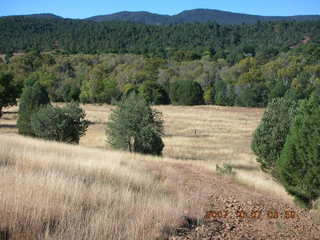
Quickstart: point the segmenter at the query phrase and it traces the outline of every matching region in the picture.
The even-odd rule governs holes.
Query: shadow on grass
[[[240,164],[231,164],[231,166],[235,169],[249,171],[255,171],[260,170],[258,169],[260,168],[251,166]]]
[[[18,112],[16,111],[4,111],[1,113],[6,114],[18,114]]]
[[[207,137],[211,137],[214,135],[202,134],[165,134],[164,137],[187,137],[194,138]]]
[[[0,240],[9,240],[10,238],[10,234],[9,230],[5,229],[1,229],[0,227]]]
[[[15,125],[11,124],[0,124],[0,129],[3,128],[8,128],[13,129],[17,128],[17,125],[13,124]]]

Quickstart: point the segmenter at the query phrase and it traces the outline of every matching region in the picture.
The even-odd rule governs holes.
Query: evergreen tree
[[[292,121],[295,116],[297,106],[296,102],[286,98],[274,98],[268,105],[261,122],[257,128],[254,133],[253,138],[251,145],[252,150],[258,156],[257,160],[261,165],[261,169],[265,171],[269,172],[276,177],[276,173],[275,169],[276,163],[279,158],[287,137]]]
[[[161,113],[151,108],[143,98],[133,93],[126,98],[123,98],[118,104],[117,108],[111,113],[109,120],[106,125],[106,135],[111,146],[117,149],[127,150],[131,152],[135,152],[147,154],[160,155],[164,146],[161,136],[163,135],[163,121],[161,117]]]
[[[297,203],[303,206],[311,207],[313,201],[320,197],[320,135],[320,97],[315,95],[308,100],[304,100],[299,107],[297,115],[293,123],[285,145],[282,152],[279,160],[277,166],[281,181],[288,193],[294,196]]]
[[[153,104],[158,105],[156,104],[161,104],[166,105],[164,104],[169,104],[170,100],[168,95],[167,93],[162,86],[154,82],[150,81],[145,81],[144,83],[140,85],[139,90],[139,95],[143,97],[149,104]]]
[[[1,73],[0,74],[0,119],[2,115],[2,108],[5,107],[13,105],[17,104],[16,103],[17,93],[17,89],[14,83],[13,82],[13,77],[11,74]]]
[[[34,133],[31,127],[31,115],[36,112],[43,106],[49,104],[50,102],[47,91],[37,82],[34,85],[25,87],[22,94],[20,99],[19,106],[17,125],[19,134],[25,135],[34,136]]]
[[[172,103],[176,105],[200,105],[204,103],[203,95],[203,91],[199,83],[196,82],[191,80],[181,80],[179,81],[173,82],[170,86],[170,98]]]
[[[31,126],[35,136],[40,138],[62,142],[71,143],[79,143],[80,137],[84,135],[88,127],[88,122],[85,118],[85,112],[75,103],[71,103],[61,108],[48,105],[42,108],[31,116]]]

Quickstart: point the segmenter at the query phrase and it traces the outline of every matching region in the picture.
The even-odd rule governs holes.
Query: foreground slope
[[[207,106],[189,107],[161,106],[157,108],[164,112],[166,137],[164,139],[166,146],[163,158],[159,158],[108,150],[104,146],[103,127],[112,107],[106,106],[86,105],[87,117],[92,122],[88,134],[80,143],[89,147],[68,145],[17,136],[15,126],[16,108],[5,109],[4,116],[0,120],[0,239],[4,236],[12,239],[199,239],[320,239],[320,215],[315,211],[309,211],[298,209],[279,187],[259,171],[249,150],[251,134],[261,116],[262,110],[254,109]],[[236,176],[220,176],[215,173],[215,164],[227,163],[233,166]],[[212,214],[205,216],[208,211],[214,211],[221,215],[214,218]],[[227,215],[221,216],[227,210]]]
[[[0,167],[1,186],[0,210],[1,218],[0,228],[2,236],[8,236],[12,239],[209,239],[214,236],[224,239],[279,239],[317,239],[320,233],[318,216],[304,210],[299,209],[289,202],[261,191],[249,189],[234,182],[231,178],[219,176],[201,167],[184,162],[178,162],[168,159],[162,160],[155,158],[118,152],[105,151],[36,140],[22,137],[2,135],[0,141]],[[227,216],[215,218],[205,217],[205,213],[212,210],[219,212],[229,211]],[[251,217],[256,210],[260,212],[259,217]],[[239,216],[239,210],[247,213],[245,217]],[[287,211],[294,214],[286,218]],[[280,214],[275,217],[269,214]]]
[[[0,234],[6,234],[13,239],[153,239],[159,235],[161,229],[166,225],[172,225],[183,205],[183,199],[179,199],[176,190],[171,191],[167,185],[166,178],[170,175],[171,167],[150,170],[146,166],[147,157],[131,155],[126,153],[105,151],[43,141],[17,136],[8,136],[2,135],[0,139],[0,190],[1,194],[0,201]],[[156,165],[158,160],[154,159]]]

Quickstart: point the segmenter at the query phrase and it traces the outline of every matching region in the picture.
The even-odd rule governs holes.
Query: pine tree
[[[85,118],[86,115],[83,109],[79,107],[79,105],[75,103],[71,103],[63,107],[56,107],[49,105],[42,108],[31,116],[31,126],[35,136],[43,139],[56,141],[69,143],[78,144],[81,136],[85,135],[89,123]]]
[[[203,91],[199,83],[194,81],[188,80],[182,80],[174,82],[170,85],[170,98],[172,103],[176,105],[190,105],[188,106],[195,105],[199,105],[204,104],[203,93]]]
[[[257,128],[254,133],[253,138],[251,145],[252,150],[258,156],[257,160],[261,165],[261,169],[267,172],[270,172],[276,178],[275,166],[278,159],[285,143],[287,135],[288,135],[292,120],[296,114],[297,103],[289,99],[285,98],[276,98],[271,101],[268,105],[261,122]]]
[[[313,201],[320,197],[320,126],[320,98],[315,95],[308,100],[304,100],[299,107],[297,115],[290,130],[287,140],[278,162],[277,167],[281,181],[288,193],[294,196],[297,203],[299,203],[304,206],[310,207]]]
[[[163,149],[164,144],[161,138],[163,134],[163,121],[160,112],[152,109],[143,98],[134,93],[125,98],[123,98],[116,108],[111,114],[106,126],[106,134],[110,145],[117,149],[127,150],[131,152],[135,152],[147,154],[160,155]]]
[[[2,115],[2,108],[5,107],[13,105],[17,104],[16,103],[17,93],[17,88],[13,82],[13,77],[11,74],[1,73],[0,74],[0,119]]]
[[[20,98],[19,107],[17,125],[19,134],[31,136],[34,136],[34,133],[31,127],[31,118],[32,114],[38,111],[41,107],[50,103],[50,102],[47,91],[38,83],[37,82],[30,86],[25,87]]]

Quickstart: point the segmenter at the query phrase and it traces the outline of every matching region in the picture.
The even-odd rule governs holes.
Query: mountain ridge
[[[81,20],[97,22],[119,21],[126,22],[132,22],[153,25],[165,25],[185,23],[193,23],[216,22],[219,24],[253,24],[259,21],[297,21],[320,20],[320,15],[305,15],[283,16],[265,16],[225,11],[213,9],[203,9],[198,9],[186,10],[174,15],[169,15],[153,13],[145,11],[138,11],[134,12],[128,11],[123,11],[110,14],[94,16],[82,19],[73,19],[76,20]],[[39,13],[41,14],[19,15],[15,15],[14,17],[19,16],[38,18],[55,19],[69,19],[50,13]],[[3,16],[6,17],[12,17],[14,16]]]

